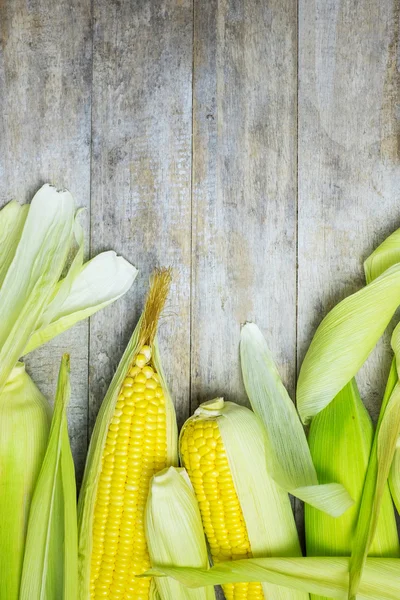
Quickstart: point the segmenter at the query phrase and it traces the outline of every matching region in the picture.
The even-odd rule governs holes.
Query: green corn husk
[[[30,509],[19,600],[76,600],[78,592],[77,535],[76,493],[74,463],[70,447],[66,412],[70,397],[69,356],[65,354],[61,363],[53,416],[47,449],[36,485]]]
[[[307,422],[330,404],[335,396],[356,374],[388,324],[398,304],[398,276],[400,265],[397,261],[399,253],[397,241],[400,232],[396,232],[375,251],[365,263],[367,286],[338,304],[323,320],[312,341],[301,368],[298,384],[298,404],[303,420]],[[398,385],[388,385],[383,403],[368,465],[357,524],[353,534],[350,568],[349,599],[355,599],[367,556],[379,525],[379,514],[381,507],[387,505],[387,478],[396,450],[400,428],[400,394]],[[392,336],[392,344],[397,364],[400,356],[399,331],[397,327]]]
[[[167,567],[155,565],[147,574],[155,577],[166,576],[175,578],[184,585],[191,587],[196,587],[208,585],[220,585],[245,581],[251,582],[262,581],[321,596],[343,600],[347,600],[349,581],[349,559],[341,557],[333,558],[262,558],[220,563],[209,570],[169,566]],[[400,564],[400,559],[367,558],[366,564],[359,590],[356,600],[398,600],[399,596]]]
[[[45,454],[50,424],[51,411],[48,403],[25,371],[25,366],[19,362],[11,373],[0,396],[0,559],[0,600],[18,599],[29,509],[35,483]]]
[[[299,419],[295,408],[281,380],[270,351],[261,332],[254,323],[248,323],[242,328],[240,346],[242,371],[245,387],[254,412],[259,416],[265,426],[267,446],[267,464],[269,473],[284,490],[334,517],[344,513],[353,503],[346,489],[334,477],[323,482],[319,481],[312,459],[303,427]]]
[[[189,479],[185,470],[170,467],[156,474],[151,481],[146,508],[145,522],[147,543],[152,564],[186,566],[205,568],[209,567],[208,553],[199,509],[195,495]],[[170,578],[157,578],[155,584],[161,600],[215,600],[215,592],[212,586],[204,587],[194,590],[185,587],[175,580]]]
[[[325,409],[315,416],[311,424],[308,441],[311,453],[319,478],[322,483],[333,479],[343,484],[356,503],[340,517],[333,518],[307,504],[305,508],[306,545],[308,556],[350,556],[356,528],[365,478],[373,440],[373,427],[369,416],[360,398],[355,380],[351,380]],[[400,557],[400,550],[394,513],[388,486],[385,486],[382,501],[382,506],[374,539],[369,552],[371,556],[388,557]],[[313,596],[311,600],[322,600],[322,596]]]
[[[111,252],[102,253],[87,263],[83,264],[83,233],[77,221],[74,200],[68,191],[58,191],[52,186],[44,185],[36,194],[30,205],[21,206],[14,200],[0,210],[0,345],[0,395],[1,427],[4,432],[0,442],[0,502],[1,516],[0,525],[0,600],[17,600],[24,547],[27,518],[34,487],[44,454],[49,431],[49,406],[21,366],[12,371],[20,357],[123,295],[134,281],[137,271],[128,262]],[[78,248],[66,276],[61,278],[72,249],[77,244]]]

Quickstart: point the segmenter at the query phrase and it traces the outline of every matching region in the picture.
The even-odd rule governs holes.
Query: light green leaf
[[[18,363],[12,371],[0,396],[0,513],[1,517],[0,536],[0,600],[18,600],[30,504],[46,450],[50,426],[51,412],[49,404],[26,372],[24,364]]]
[[[328,405],[346,384],[355,376],[383,333],[400,302],[400,264],[396,264],[365,287],[336,305],[323,320],[317,330],[306,355],[300,371],[297,390],[297,399],[298,409],[303,422],[307,423],[319,412]]]
[[[310,449],[318,475],[322,483],[334,479],[344,485],[356,503],[339,518],[334,518],[308,505],[305,508],[306,545],[308,556],[347,556],[351,555],[367,469],[373,441],[374,431],[371,420],[360,398],[355,380],[353,378],[326,408],[313,418],[308,438]],[[394,511],[388,487],[385,485],[377,528],[370,550],[371,556],[394,558],[400,556],[400,550]],[[314,595],[313,600],[318,600]]]
[[[210,401],[202,403],[195,412],[193,417],[187,421],[182,430],[182,448],[186,427],[198,419],[205,421],[212,420],[217,423],[228,461],[234,486],[240,505],[253,557],[280,556],[302,556],[296,527],[288,494],[271,477],[267,468],[265,431],[259,418],[249,408],[217,398]],[[288,593],[287,589],[263,583],[264,597],[279,600],[309,600],[301,594]]]
[[[21,205],[15,201],[11,201],[0,210],[0,245],[1,249],[0,258],[0,288],[3,283],[7,271],[14,257],[17,246],[19,242],[29,209],[29,205]]]
[[[96,312],[114,302],[128,291],[136,278],[137,272],[136,268],[123,258],[118,256],[111,250],[98,255],[83,265],[70,282],[67,296],[62,286],[44,314],[45,325],[41,327],[33,334],[26,347],[24,353],[25,354],[40,346],[71,327],[76,323],[92,315]],[[48,310],[52,314],[51,323],[46,318]]]
[[[245,387],[253,409],[265,425],[267,445],[267,465],[269,473],[280,486],[293,495],[323,511],[338,517],[353,504],[352,500],[345,488],[340,484],[332,482],[320,486],[311,456],[305,433],[294,406],[282,382],[264,337],[256,325],[248,322],[242,329],[240,346],[242,370]]]
[[[70,399],[69,356],[64,354],[60,368],[55,405],[48,444],[42,467],[37,482],[30,510],[21,585],[20,600],[77,600],[78,589],[76,491],[74,465],[69,442],[66,410]]]
[[[400,263],[400,229],[398,229],[386,239],[384,241],[367,259],[364,264],[365,275],[367,283],[369,283],[378,277],[389,268],[397,263]]]
[[[147,573],[153,576],[160,576],[164,575],[175,578],[183,584],[189,587],[197,587],[246,581],[251,582],[264,581],[302,591],[342,600],[347,600],[349,558],[319,558],[261,558],[221,563],[209,570],[180,567],[166,567],[157,565]],[[399,594],[400,566],[400,559],[368,558],[357,598],[357,600],[398,600]]]
[[[350,564],[350,576],[349,599],[355,600],[360,582],[367,555],[375,534],[384,493],[400,433],[400,386],[398,381],[393,388],[393,375],[389,375],[389,380],[382,404],[368,467],[363,493]],[[400,325],[398,325],[392,334],[392,346],[395,351],[398,368],[400,364],[400,354],[397,354],[400,341]]]
[[[0,310],[2,317],[0,323],[0,391],[2,390],[12,369],[21,355],[30,337],[37,325],[63,269],[72,240],[74,219],[74,200],[68,192],[60,192],[46,184],[37,193],[32,201],[17,249],[5,277],[0,292]]]

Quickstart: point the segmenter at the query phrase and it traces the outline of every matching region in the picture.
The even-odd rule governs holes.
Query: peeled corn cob
[[[185,424],[181,432],[180,445],[181,460],[190,477],[200,508],[204,529],[214,563],[261,556],[301,556],[295,524],[288,495],[269,477],[266,468],[266,452],[264,432],[258,417],[247,408],[217,398],[200,406],[192,417]],[[222,586],[227,600],[263,600],[268,598],[305,600],[309,594],[291,591],[266,583],[236,583]]]
[[[150,568],[144,529],[144,512],[151,478],[155,473],[168,466],[177,464],[177,430],[174,408],[164,380],[155,339],[158,320],[167,296],[171,278],[169,269],[155,272],[143,314],[121,361],[101,408],[92,437],[79,504],[80,598],[98,600],[105,598],[112,600],[149,600],[151,579],[135,577]]]

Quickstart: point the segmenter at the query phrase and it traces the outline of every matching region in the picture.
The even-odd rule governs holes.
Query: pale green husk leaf
[[[333,481],[320,485],[303,428],[293,403],[284,387],[265,339],[257,326],[253,323],[248,323],[242,328],[240,346],[242,371],[245,387],[253,409],[263,422],[266,431],[268,466],[268,471],[277,483],[286,491],[319,509],[334,516],[340,515],[352,505],[352,500],[345,488],[340,484]]]
[[[43,316],[46,324],[42,326],[32,335],[26,348],[24,354],[29,352],[52,339],[59,334],[73,326],[77,322],[89,317],[96,312],[112,303],[126,293],[130,288],[137,274],[137,270],[127,261],[111,250],[100,254],[80,267],[70,284],[68,295],[57,294]],[[51,322],[46,323],[47,311],[52,312]]]
[[[20,239],[21,235],[29,209],[29,205],[21,205],[15,201],[11,201],[0,210],[0,246],[1,250],[0,257],[0,288],[3,283],[7,271],[14,257],[17,246]]]
[[[203,403],[195,413],[194,417],[216,419],[227,456],[233,481],[243,514],[253,557],[280,556],[301,556],[299,541],[288,494],[271,478],[267,470],[265,432],[261,422],[255,414],[245,407],[218,399]],[[265,596],[281,600],[306,600],[309,598],[299,592],[295,595],[284,588],[272,586],[268,583],[263,583]]]
[[[192,486],[185,470],[169,467],[154,476],[151,482],[147,503],[145,520],[146,536],[150,559],[152,564],[198,567],[207,569],[209,565],[208,554],[199,508]],[[195,589],[190,589],[171,578],[158,578],[155,582],[161,600],[215,600],[215,592],[212,586]]]
[[[400,302],[400,264],[396,264],[358,292],[346,298],[331,310],[321,323],[311,343],[301,368],[298,382],[297,395],[298,410],[303,421],[307,423],[330,402],[355,375],[370,353],[383,333]]]
[[[78,552],[79,582],[79,598],[87,600],[90,587],[90,559],[92,551],[92,532],[94,511],[98,482],[101,471],[101,461],[108,430],[114,411],[120,389],[130,366],[140,349],[139,342],[141,319],[140,319],[126,348],[101,406],[91,438],[78,505],[78,522],[79,544]],[[154,340],[152,348],[153,352],[152,361],[160,378],[160,382],[163,388],[166,404],[166,416],[168,465],[178,466],[177,436],[177,427],[174,406],[166,382],[160,359],[157,340]]]
[[[68,192],[58,192],[49,185],[42,187],[33,198],[17,248],[0,290],[0,310],[2,317],[0,323],[0,393],[12,369],[21,355],[44,310],[61,275],[73,237],[74,217],[74,200]]]
[[[20,600],[73,600],[77,598],[78,588],[76,493],[74,464],[70,447],[66,412],[70,397],[69,356],[65,354],[61,363],[53,416],[47,449],[36,485],[30,510],[21,585]]]
[[[349,558],[330,558],[262,558],[220,563],[209,570],[170,566],[166,567],[156,566],[147,573],[156,576],[164,575],[175,578],[183,584],[189,587],[195,587],[239,582],[244,581],[254,582],[259,581],[267,581],[276,585],[286,586],[291,590],[299,590],[342,600],[347,600]],[[366,564],[358,595],[356,600],[399,600],[400,559],[368,558]]]
[[[117,299],[129,289],[137,274],[136,269],[121,257],[117,257],[114,252],[105,252],[83,265],[83,232],[76,218],[74,200],[68,191],[58,191],[47,183],[35,195],[30,205],[21,206],[15,202],[8,203],[0,212],[0,241],[2,250],[0,261],[0,311],[2,315],[0,326],[0,393],[10,372],[19,358]],[[75,236],[78,248],[66,276],[60,280],[69,256]]]
[[[1,517],[0,540],[0,600],[18,600],[30,504],[34,488],[44,457],[48,439],[51,415],[49,404],[26,372],[24,364],[18,363],[12,371],[0,396],[0,513]]]
[[[389,268],[397,263],[400,263],[400,229],[398,229],[387,238],[384,241],[367,259],[364,263],[364,268],[367,284],[378,277]]]

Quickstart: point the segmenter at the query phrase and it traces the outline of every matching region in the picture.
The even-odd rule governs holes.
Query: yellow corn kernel
[[[150,567],[144,532],[144,511],[151,477],[159,470],[167,467],[167,455],[165,415],[166,407],[163,392],[156,397],[152,389],[151,403],[141,393],[143,385],[155,372],[155,367],[148,364],[151,354],[148,346],[142,348],[136,358],[134,371],[131,367],[121,387],[119,398],[122,408],[116,410],[109,426],[102,462],[94,513],[93,532],[93,544],[90,574],[90,597],[94,600],[105,598],[112,600],[125,600],[130,597],[140,600],[149,600],[150,579],[140,580],[135,576],[144,572]],[[116,447],[113,460],[109,460],[109,449]],[[165,417],[158,421],[159,414]]]
[[[187,422],[182,432],[180,445],[182,462],[190,477],[200,508],[205,534],[209,544],[212,557],[215,563],[230,560],[238,560],[252,557],[250,544],[244,519],[230,470],[226,453],[221,437],[217,420],[202,419],[200,417]],[[224,585],[223,590],[227,600],[264,600],[265,597],[260,583],[237,583]]]

